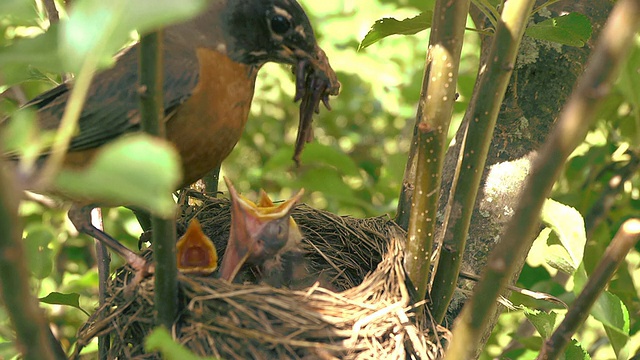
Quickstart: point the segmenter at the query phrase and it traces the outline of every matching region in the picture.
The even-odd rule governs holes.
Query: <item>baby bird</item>
[[[261,272],[270,276],[262,277],[262,281],[276,287],[281,286],[283,282],[278,275],[272,278],[269,274],[274,274],[282,273],[282,278],[289,278],[293,274],[285,274],[286,269],[282,269],[281,260],[281,255],[298,249],[302,239],[302,235],[296,223],[290,215],[294,206],[303,195],[304,189],[300,191],[290,199],[278,205],[274,204],[265,192],[261,191],[260,198],[257,204],[238,194],[230,181],[226,177],[225,179],[231,198],[231,228],[229,240],[219,271],[220,278],[232,282],[245,263],[259,268]]]

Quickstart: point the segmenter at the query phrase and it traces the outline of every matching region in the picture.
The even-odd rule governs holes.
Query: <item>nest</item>
[[[174,338],[198,355],[215,356],[225,359],[405,359],[409,358],[434,359],[441,357],[449,335],[445,328],[430,323],[422,307],[413,306],[403,266],[404,231],[385,217],[358,219],[339,216],[298,204],[292,215],[304,235],[303,248],[309,278],[325,280],[300,285],[301,290],[279,289],[255,283],[231,284],[217,278],[179,275],[180,303],[181,312],[172,330]],[[144,279],[135,289],[135,295],[127,294],[127,286],[133,277],[130,267],[123,267],[109,283],[110,298],[99,308],[79,331],[77,348],[73,358],[77,358],[81,348],[97,336],[111,335],[109,358],[132,359],[160,359],[158,354],[144,352],[143,340],[154,328],[154,310],[153,278]],[[189,220],[195,216],[200,220],[204,231],[214,242],[220,253],[224,253],[230,226],[229,200],[206,198],[201,205],[188,208],[178,225],[179,232],[184,230]]]

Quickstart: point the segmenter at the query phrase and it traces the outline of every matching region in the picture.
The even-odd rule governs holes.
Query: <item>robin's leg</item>
[[[79,232],[87,234],[100,241],[110,248],[124,259],[137,272],[136,276],[139,280],[153,272],[152,266],[143,258],[104,232],[96,228],[91,222],[91,210],[96,206],[83,206],[73,205],[69,211],[68,216],[71,221]]]

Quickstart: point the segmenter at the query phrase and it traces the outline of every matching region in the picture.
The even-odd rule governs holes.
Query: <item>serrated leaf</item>
[[[525,35],[540,40],[544,40],[558,43],[565,45],[579,47],[584,46],[591,36],[592,28],[589,19],[584,15],[574,12],[562,16],[551,18],[530,26],[525,30]]]
[[[83,170],[62,170],[55,179],[56,188],[62,193],[72,197],[86,198],[108,204],[129,205],[139,206],[159,216],[168,217],[174,216],[175,204],[170,193],[175,190],[181,181],[181,170],[180,159],[174,147],[168,142],[158,138],[140,133],[120,138],[106,145],[100,150],[92,164]]]
[[[80,295],[77,293],[68,293],[68,294],[56,292],[52,292],[45,297],[39,299],[41,302],[54,305],[63,305],[70,306],[76,308],[80,310],[88,316],[90,316],[90,314],[82,308],[80,307],[79,300]]]
[[[150,353],[156,351],[160,353],[163,359],[170,360],[214,360],[219,359],[214,357],[201,357],[194,354],[186,348],[174,340],[166,329],[161,327],[158,327],[149,334],[145,339],[145,351]]]
[[[524,307],[524,313],[527,318],[534,326],[538,332],[544,339],[548,339],[551,335],[555,327],[557,317],[557,313],[552,311],[548,313],[539,310],[531,309]]]
[[[619,359],[624,359],[628,358],[629,352],[627,345],[629,338],[629,330],[630,322],[629,313],[623,302],[615,295],[605,290],[599,297],[591,310],[590,314],[605,326],[605,330],[612,346]]]
[[[576,209],[558,202],[551,199],[547,199],[543,207],[541,215],[543,223],[553,230],[567,254],[566,259],[571,271],[570,274],[573,274],[582,261],[586,242],[586,234],[584,225],[584,221],[581,215]],[[557,250],[550,253],[557,255]]]
[[[411,35],[431,27],[433,15],[433,11],[425,11],[414,17],[402,20],[398,20],[394,18],[383,18],[376,21],[359,45],[358,50],[365,48],[391,35]]]
[[[591,360],[590,356],[586,349],[583,348],[579,342],[574,339],[573,338],[564,351],[564,360]]]
[[[630,319],[628,310],[622,301],[615,295],[605,290],[598,298],[590,310],[590,315],[603,324],[608,337],[619,358],[625,358],[624,354],[629,351],[628,347]],[[588,281],[588,276],[582,263],[574,276],[574,287],[573,291],[577,297]]]

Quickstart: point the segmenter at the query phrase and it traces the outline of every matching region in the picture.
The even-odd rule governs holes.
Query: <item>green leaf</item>
[[[398,20],[394,18],[383,18],[376,21],[359,45],[358,50],[365,48],[391,35],[411,35],[431,27],[433,15],[433,11],[425,11],[414,17],[402,20]]]
[[[53,251],[49,248],[49,244],[55,239],[55,236],[50,228],[40,225],[36,225],[26,229],[27,234],[25,238],[25,250],[29,267],[33,275],[38,279],[43,279],[50,275],[53,268]]]
[[[626,359],[629,351],[628,346],[630,323],[629,313],[623,302],[615,295],[605,290],[598,298],[590,310],[590,315],[603,324],[605,331],[614,350],[618,355],[618,359]],[[574,287],[573,291],[576,296],[581,292],[588,280],[588,276],[582,263],[574,276]]]
[[[637,124],[640,123],[640,41],[640,37],[636,36],[635,42],[635,46],[632,48],[625,64],[621,69],[621,73],[618,79],[618,87],[624,96],[624,99],[632,105],[632,112],[636,119],[636,122],[626,122],[630,125],[631,129],[621,132],[632,139],[636,140],[638,139],[631,134],[638,131]],[[617,112],[618,108],[615,109]]]
[[[174,215],[175,209],[175,204],[170,193],[175,190],[181,181],[181,169],[179,157],[174,147],[168,142],[158,138],[139,133],[120,138],[106,145],[97,155],[92,165],[82,170],[62,170],[55,179],[55,184],[60,192],[74,198],[87,198],[107,204],[128,205],[139,206],[157,215],[168,218]]]
[[[612,346],[619,359],[625,359],[629,358],[629,349],[627,345],[629,338],[629,330],[630,322],[629,313],[623,302],[615,295],[605,290],[600,296],[592,308],[590,313],[595,319],[599,321],[605,326],[605,330]]]
[[[0,4],[0,20],[4,18],[10,18],[10,23],[13,25],[24,25],[35,24],[35,19],[36,11],[35,4],[30,0],[3,0]]]
[[[346,155],[343,151],[331,146],[325,145],[315,142],[307,145],[301,157],[301,159],[303,166],[308,164],[311,165],[315,163],[326,165],[328,165],[337,169],[343,174],[349,176],[360,176],[357,165],[350,156]]]
[[[310,192],[317,191],[329,196],[341,199],[351,198],[355,197],[353,190],[349,186],[345,184],[339,173],[335,171],[331,171],[325,167],[315,168],[304,171],[298,178],[300,185]]]
[[[215,360],[219,358],[211,357],[201,357],[194,354],[179,343],[175,342],[167,330],[162,327],[158,327],[147,336],[145,340],[145,352],[153,352],[157,351],[161,354],[163,359],[170,360]]]
[[[520,348],[518,349],[513,349],[501,354],[500,358],[505,359],[531,360],[535,360],[539,354],[539,350],[533,350],[525,348]]]
[[[547,254],[551,265],[556,264],[562,270],[573,274],[582,261],[586,242],[586,237],[584,221],[581,215],[575,208],[562,204],[551,199],[547,199],[542,210],[542,222],[550,228],[557,236],[561,245],[550,244],[549,249],[550,250]]]
[[[584,15],[577,13],[569,13],[569,14],[548,19],[536,24],[529,26],[524,34],[534,39],[550,41],[570,46],[580,47],[584,46],[591,36],[592,28],[589,19]]]
[[[329,166],[337,169],[340,174],[351,176],[360,176],[357,165],[350,156],[334,147],[315,142],[306,145],[301,157],[302,168],[308,167],[325,166]],[[263,167],[263,172],[267,173],[275,171],[279,171],[292,168],[295,164],[292,159],[292,153],[290,149],[286,148],[282,148],[275,153],[266,163]]]
[[[54,305],[63,305],[70,306],[76,308],[80,310],[88,316],[90,316],[90,314],[82,308],[80,307],[79,300],[80,295],[77,293],[68,293],[68,294],[56,292],[52,292],[45,297],[39,299],[41,302]]]
[[[552,311],[548,313],[539,310],[531,309],[524,307],[524,313],[527,318],[534,326],[538,332],[544,339],[548,339],[551,335],[555,327],[557,317],[557,313]]]
[[[0,48],[0,73],[3,77],[3,84],[10,85],[23,81],[28,67],[35,67],[44,70],[57,73],[64,72],[64,68],[60,59],[58,52],[58,33],[59,27],[53,24],[46,33],[33,37],[16,39],[11,45]]]
[[[69,16],[69,20],[62,23],[61,39],[61,58],[65,60],[70,69],[77,71],[89,53],[99,59],[100,64],[104,66],[110,64],[112,55],[128,41],[133,30],[145,33],[170,24],[188,19],[204,9],[208,2],[204,0],[185,0],[181,1],[159,0],[118,0],[112,1],[90,0],[75,1]]]
[[[579,342],[574,339],[573,338],[568,345],[564,352],[564,360],[591,360],[589,353],[583,348]]]

